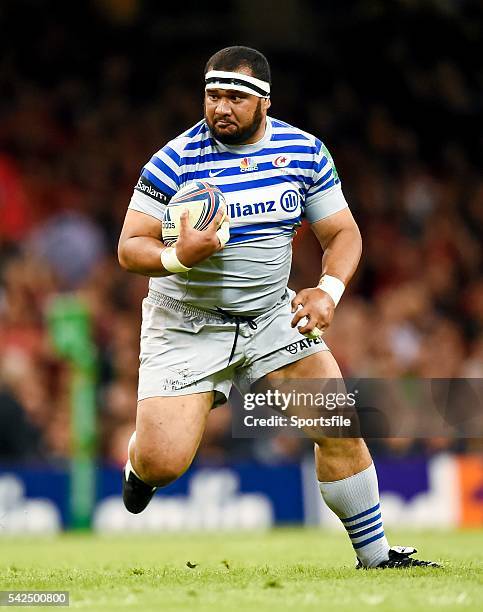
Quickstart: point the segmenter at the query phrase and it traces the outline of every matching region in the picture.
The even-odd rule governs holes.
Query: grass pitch
[[[188,611],[241,612],[277,610],[379,611],[398,611],[481,610],[483,598],[483,531],[390,533],[390,541],[395,544],[414,545],[420,550],[420,557],[442,561],[445,567],[439,570],[432,569],[357,571],[353,570],[354,556],[344,533],[328,533],[315,529],[278,529],[266,533],[184,534],[180,535],[105,537],[93,535],[65,535],[52,539],[0,539],[0,590],[66,590],[70,591],[71,607],[92,610]]]

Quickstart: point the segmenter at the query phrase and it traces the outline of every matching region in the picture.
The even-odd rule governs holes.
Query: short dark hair
[[[244,46],[231,46],[220,50],[210,57],[205,67],[205,74],[210,70],[215,70],[236,71],[237,68],[244,67],[249,68],[254,77],[271,83],[270,66],[265,56],[255,49]]]

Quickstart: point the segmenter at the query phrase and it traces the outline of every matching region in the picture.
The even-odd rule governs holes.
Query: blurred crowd
[[[362,230],[364,247],[361,265],[339,307],[326,339],[346,376],[442,378],[483,376],[483,291],[481,241],[483,218],[483,181],[480,170],[482,137],[476,126],[482,103],[477,45],[482,33],[476,3],[444,1],[355,2],[343,3],[287,2],[287,12],[297,11],[297,20],[284,25],[282,1],[278,13],[271,12],[269,0],[259,2],[260,17],[271,16],[271,28],[265,39],[259,27],[249,28],[253,16],[233,2],[227,5],[227,22],[232,26],[230,38],[208,6],[183,7],[192,18],[184,21],[182,9],[148,1],[61,3],[4,0],[0,14],[0,26],[5,35],[0,62],[0,282],[0,461],[24,459],[64,462],[70,451],[70,368],[54,353],[44,313],[57,293],[76,292],[91,312],[99,362],[97,393],[100,456],[107,462],[122,465],[135,419],[141,300],[146,293],[147,279],[121,271],[116,258],[116,242],[140,168],[162,144],[200,119],[202,112],[202,68],[208,56],[222,46],[240,42],[261,48],[272,62],[273,101],[271,114],[319,136],[333,153],[347,200]],[[208,463],[253,456],[270,462],[298,458],[311,447],[299,439],[277,436],[269,441],[232,440],[230,408],[226,405],[212,412],[198,460]],[[295,237],[291,287],[295,290],[316,284],[321,250],[305,224]],[[377,453],[430,453],[445,449],[482,450],[481,440],[404,438],[376,442]],[[211,40],[204,34],[211,27]]]

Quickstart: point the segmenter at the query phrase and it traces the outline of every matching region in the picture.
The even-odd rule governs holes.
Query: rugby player
[[[220,50],[208,60],[205,72],[204,119],[159,150],[145,165],[131,199],[120,238],[118,253],[121,266],[128,271],[150,276],[149,292],[143,303],[137,420],[123,477],[123,496],[126,509],[135,514],[145,509],[157,488],[171,483],[188,469],[199,446],[210,410],[227,400],[232,383],[242,386],[244,381],[275,381],[306,378],[341,379],[341,371],[321,337],[300,344],[301,339],[316,328],[322,332],[330,325],[337,303],[355,271],[361,255],[361,235],[345,200],[334,162],[321,140],[267,114],[270,104],[270,69],[265,56],[253,49],[237,46]],[[376,469],[363,439],[321,437],[315,440],[316,469],[322,497],[342,522],[355,549],[358,568],[402,567],[437,564],[413,558],[414,548],[388,546],[381,516]],[[199,179],[217,185],[225,196],[230,216],[230,238],[218,229],[219,215],[204,232],[190,228],[186,214],[182,217],[179,239],[174,247],[165,247],[161,240],[161,224],[166,204],[181,187]],[[324,252],[320,285],[294,293],[287,288],[293,234],[303,218],[307,219]],[[298,341],[301,349],[294,352],[285,349]]]

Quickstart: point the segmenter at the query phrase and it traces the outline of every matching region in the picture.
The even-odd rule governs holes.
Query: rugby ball
[[[195,181],[181,188],[172,198],[167,205],[162,222],[162,237],[163,243],[167,246],[172,246],[177,240],[179,236],[181,214],[186,210],[189,212],[189,222],[192,227],[200,231],[206,229],[219,210],[223,210],[223,216],[220,222],[220,227],[226,216],[226,203],[223,194],[219,188],[211,184],[204,181]]]

